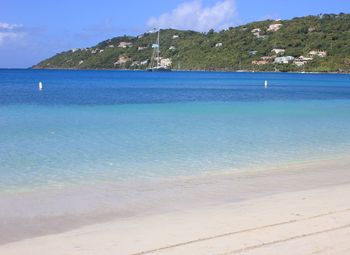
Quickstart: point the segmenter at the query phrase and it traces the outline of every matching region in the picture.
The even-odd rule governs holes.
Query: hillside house
[[[261,29],[259,28],[255,28],[251,30],[251,33],[255,36],[259,38],[260,36]]]
[[[269,61],[265,60],[255,60],[251,62],[253,65],[264,65],[269,63]]]
[[[261,59],[264,60],[271,60],[274,58],[271,56],[262,56]]]
[[[324,57],[328,56],[327,55],[327,52],[326,51],[318,50],[313,50],[309,52],[310,57],[311,56]]]
[[[160,65],[163,66],[168,67],[172,65],[172,60],[169,58],[161,58],[160,61]]]
[[[309,61],[313,60],[313,58],[311,57],[307,57],[301,56],[297,58],[293,61],[293,65],[294,63],[296,66],[300,66],[299,67],[304,65]]]
[[[295,59],[293,56],[285,56],[281,57],[276,57],[274,61],[275,63],[280,64],[288,64]]]
[[[299,67],[304,65],[308,62],[303,61],[295,60],[294,59],[293,64]]]
[[[247,52],[249,53],[247,54],[252,55],[256,55],[258,51],[254,50],[252,50]]]
[[[140,65],[140,62],[138,61],[134,61],[133,63],[132,61],[131,67],[136,67]]]
[[[130,42],[120,42],[118,46],[120,48],[125,48],[133,46],[132,45],[132,43]]]
[[[270,51],[278,55],[280,54],[284,54],[285,53],[285,49],[275,48]]]
[[[126,63],[130,60],[127,56],[121,55],[123,56],[119,56],[118,60],[114,63],[114,66],[119,65],[121,65]]]
[[[275,32],[279,30],[282,26],[282,24],[278,23],[276,24],[272,24],[268,27],[267,31],[270,32]]]
[[[141,51],[147,49],[147,47],[145,46],[139,46],[138,49],[138,51]]]

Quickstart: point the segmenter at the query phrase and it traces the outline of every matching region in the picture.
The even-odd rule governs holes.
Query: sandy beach
[[[281,166],[264,171],[257,171],[253,173],[225,174],[194,179],[179,180],[180,183],[164,183],[153,190],[144,189],[144,203],[127,204],[137,211],[121,216],[107,217],[99,222],[95,212],[95,221],[81,220],[81,224],[70,224],[73,220],[64,222],[63,218],[52,217],[52,221],[58,220],[65,227],[61,229],[52,227],[46,217],[46,223],[37,224],[43,218],[39,215],[21,218],[47,230],[47,232],[38,232],[38,228],[28,225],[27,236],[16,235],[16,226],[9,227],[1,234],[2,244],[0,248],[0,254],[16,255],[37,254],[63,255],[68,254],[97,254],[101,255],[122,254],[260,254],[350,254],[350,183],[349,158],[342,157],[337,159]],[[86,218],[86,214],[77,213],[73,219]],[[163,200],[154,201],[156,194],[163,194]],[[9,218],[2,213],[2,227]],[[7,233],[17,238],[5,240]],[[162,192],[171,188],[171,192],[166,195]],[[18,223],[17,231],[21,232],[21,227]]]

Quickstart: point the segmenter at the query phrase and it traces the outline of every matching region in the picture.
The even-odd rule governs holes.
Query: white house
[[[138,49],[138,51],[141,51],[147,49],[147,47],[145,46],[139,46]]]
[[[165,67],[171,66],[172,62],[173,61],[169,58],[164,58],[163,60],[163,57],[160,61],[160,65],[163,66],[167,66]]]
[[[120,56],[119,56],[118,60],[114,63],[114,67],[116,65],[120,65],[124,64],[130,60],[127,56],[122,56],[124,55]]]
[[[173,37],[171,38],[176,39],[180,37],[177,35],[173,35]]]
[[[309,55],[312,56],[324,57],[327,56],[327,52],[326,51],[318,50],[313,50],[309,52]]]
[[[261,59],[264,60],[270,60],[274,57],[270,56],[262,56]]]
[[[295,59],[293,56],[285,56],[281,57],[276,57],[274,61],[275,63],[282,64],[287,64]]]
[[[140,64],[140,62],[138,61],[134,61],[133,63],[132,61],[131,67],[139,66]]]
[[[275,32],[279,30],[282,26],[282,24],[278,23],[276,24],[271,24],[267,30],[267,31],[271,32]]]
[[[218,43],[217,44],[216,42],[215,47],[222,47],[223,44],[220,42]]]
[[[258,52],[259,51],[253,50],[249,51],[248,50],[249,55],[256,55]]]
[[[261,32],[261,29],[259,28],[255,28],[251,30],[251,34],[252,32],[253,34],[259,32],[257,33]]]
[[[270,51],[273,52],[278,55],[279,54],[284,54],[285,53],[285,49],[275,48]]]
[[[175,46],[171,46],[170,45],[169,50],[175,50],[177,48]]]
[[[125,48],[133,46],[132,45],[132,43],[130,42],[120,42],[118,46],[120,48]]]
[[[309,61],[313,60],[313,58],[311,57],[307,57],[301,56],[297,58],[293,61],[293,65],[294,63],[296,66],[300,66],[299,67],[304,65]]]
[[[295,60],[294,59],[293,64],[299,67],[304,65],[308,62],[303,61]]]
[[[297,58],[297,60],[304,61],[309,61],[313,60],[313,57],[307,57],[301,56]]]
[[[259,38],[260,38],[260,34],[261,30],[260,28],[255,28],[251,30],[251,34],[252,32],[253,34],[254,35]]]

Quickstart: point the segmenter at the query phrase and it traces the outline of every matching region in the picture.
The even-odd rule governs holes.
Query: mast
[[[160,29],[158,30],[157,45],[158,45],[157,50],[157,67],[160,66]]]
[[[149,68],[150,69],[157,67],[160,65],[160,52],[159,48],[160,34],[160,30],[158,30],[156,41],[152,45],[153,50],[151,59],[150,63]],[[154,30],[156,33],[156,28]]]
[[[154,28],[154,33],[156,33],[157,31],[156,39],[155,43],[152,44],[153,51],[151,61],[148,69],[146,70],[151,71],[171,71],[171,70],[168,65],[164,65],[163,67],[160,55],[160,28],[158,31],[155,29]]]

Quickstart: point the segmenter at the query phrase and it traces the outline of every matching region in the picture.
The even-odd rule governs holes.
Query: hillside
[[[338,72],[350,72],[350,14],[327,14],[297,18],[290,20],[269,20],[251,23],[217,32],[211,30],[206,33],[169,29],[161,30],[161,56],[165,65],[170,65],[172,69],[191,70],[220,70],[293,71]],[[75,49],[60,53],[37,64],[32,68],[62,68],[95,69],[103,68],[114,69],[147,69],[152,52],[152,44],[156,39],[156,33],[146,33],[137,37],[129,36],[116,37],[102,42],[93,47],[81,49]]]

